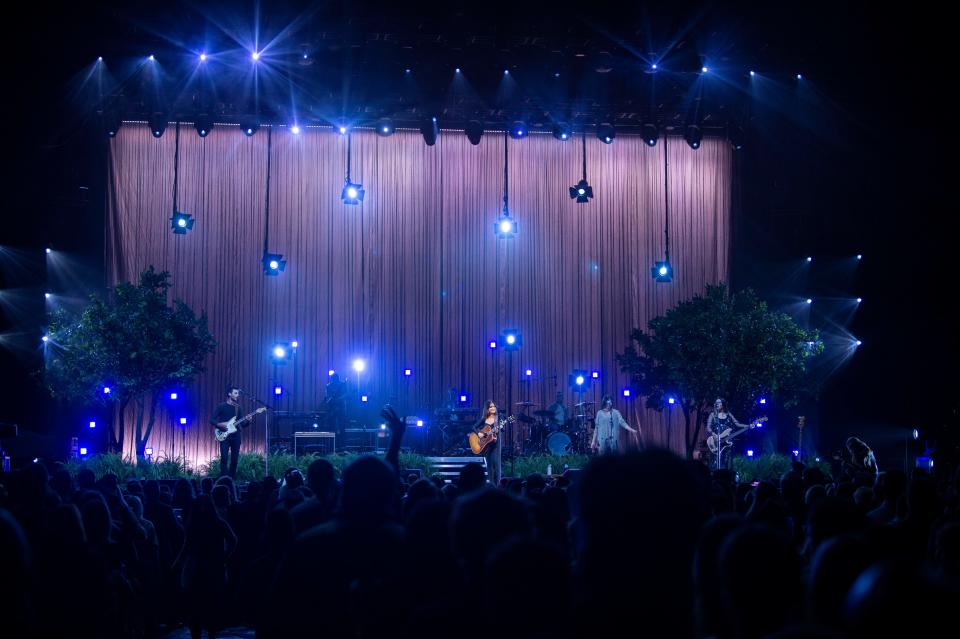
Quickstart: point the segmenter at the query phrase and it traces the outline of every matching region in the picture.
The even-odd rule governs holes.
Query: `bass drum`
[[[555,432],[550,434],[546,441],[547,450],[554,456],[561,456],[569,454],[572,442],[570,437],[566,433],[560,432]]]

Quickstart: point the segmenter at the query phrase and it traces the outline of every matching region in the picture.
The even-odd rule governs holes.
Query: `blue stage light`
[[[353,183],[349,180],[346,180],[341,192],[341,199],[344,204],[353,205],[357,205],[363,201],[365,194],[362,184]]]
[[[526,123],[521,121],[516,121],[510,126],[509,130],[509,134],[511,138],[516,139],[520,139],[527,136],[528,130]]]
[[[183,235],[193,228],[195,221],[190,214],[175,211],[171,219],[171,228],[174,233]]]
[[[672,281],[673,272],[672,267],[669,261],[656,261],[651,269],[651,274],[657,283],[666,283]]]
[[[283,255],[281,254],[264,253],[262,260],[264,274],[270,276],[277,276],[285,270],[286,260],[283,260]]]

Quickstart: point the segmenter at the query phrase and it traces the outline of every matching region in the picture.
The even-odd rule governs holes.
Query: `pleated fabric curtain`
[[[219,453],[207,421],[228,383],[237,384],[285,411],[311,411],[321,404],[330,369],[340,372],[369,402],[357,402],[350,418],[375,427],[379,407],[388,402],[407,414],[428,420],[451,388],[468,395],[470,403],[532,401],[545,408],[559,389],[569,404],[611,393],[629,421],[641,426],[645,443],[683,452],[682,417],[645,409],[642,398],[621,396],[627,381],[615,363],[632,329],[727,277],[731,224],[732,150],[724,140],[706,139],[696,152],[676,136],[649,148],[640,137],[621,135],[610,145],[587,138],[587,170],[596,198],[578,206],[566,192],[581,176],[581,145],[534,132],[525,140],[509,140],[510,210],[520,228],[515,238],[497,239],[492,228],[503,207],[503,133],[488,132],[476,147],[459,131],[442,131],[435,146],[427,147],[418,131],[400,130],[386,139],[364,129],[352,132],[352,179],[367,189],[361,206],[344,206],[339,197],[345,174],[347,139],[326,128],[307,128],[298,136],[281,127],[272,132],[269,249],[287,259],[286,271],[274,278],[262,273],[267,147],[266,129],[249,138],[236,127],[219,126],[203,139],[183,126],[180,143],[178,208],[195,216],[195,228],[184,236],[170,232],[174,165],[174,130],[155,140],[146,125],[126,124],[111,141],[106,260],[111,283],[132,280],[148,265],[172,272],[172,294],[207,316],[218,346],[193,386],[162,406],[150,442],[156,455],[181,456],[200,466]],[[649,267],[664,255],[664,148],[667,157],[672,284],[654,283]],[[600,372],[582,398],[569,389],[566,377],[574,368]],[[289,365],[274,367],[269,357],[272,344],[296,339],[300,345]],[[507,327],[522,333],[522,349],[513,353],[487,347]],[[244,450],[264,450],[263,421],[245,433]],[[358,356],[368,363],[358,380],[350,365]],[[527,434],[519,427],[510,436],[516,446]],[[271,394],[275,383],[285,388],[280,400]],[[126,454],[134,452],[129,432]]]

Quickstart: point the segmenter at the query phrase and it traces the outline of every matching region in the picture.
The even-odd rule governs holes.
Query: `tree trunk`
[[[145,458],[145,451],[146,445],[150,437],[155,421],[155,417],[157,405],[157,393],[151,393],[149,414],[146,428],[141,437],[138,430],[138,439],[136,443],[136,453],[139,461]]]
[[[135,456],[139,462],[142,458],[142,452],[140,449],[140,445],[142,438],[142,434],[145,409],[145,400],[143,394],[136,399],[137,405],[137,415],[135,429],[135,437],[134,441],[135,447]]]
[[[689,409],[684,402],[682,406],[684,421],[685,446],[687,459],[693,459],[693,453],[695,449],[696,437],[695,432],[691,438],[690,425],[690,414]]]
[[[123,452],[123,447],[125,439],[125,414],[126,408],[129,402],[129,398],[123,398],[116,407],[116,418],[114,426],[111,430],[111,445],[114,452],[122,456]]]

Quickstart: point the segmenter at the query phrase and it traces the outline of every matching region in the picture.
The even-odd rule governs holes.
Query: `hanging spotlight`
[[[659,137],[659,132],[658,128],[655,124],[649,123],[644,125],[643,126],[642,131],[643,139],[648,146],[653,147],[656,145]]]
[[[420,129],[422,135],[427,146],[434,146],[436,142],[439,132],[439,128],[436,117],[432,117],[422,122]]]
[[[504,239],[508,239],[516,235],[517,231],[517,224],[515,220],[510,217],[508,197],[508,180],[509,176],[508,169],[508,151],[509,147],[506,136],[504,138],[504,180],[503,207],[502,214],[496,221],[494,225],[495,233],[498,238]]]
[[[351,162],[352,137],[348,134],[348,146],[346,175],[345,182],[341,192],[341,199],[345,205],[357,205],[363,201],[365,192],[361,184],[353,183],[350,176]]]
[[[690,125],[685,128],[684,137],[685,140],[691,148],[695,150],[699,148],[702,140],[702,132],[699,126],[695,125]]]
[[[583,171],[582,178],[576,185],[569,187],[569,194],[571,199],[575,199],[578,204],[588,203],[593,197],[593,192],[592,187],[588,184],[586,174],[586,133],[582,134],[583,150]]]
[[[160,138],[163,134],[167,125],[167,117],[162,113],[157,112],[152,114],[149,118],[149,124],[152,135],[156,138]]]
[[[365,194],[365,191],[361,184],[352,183],[348,178],[345,183],[341,193],[341,198],[344,204],[356,205],[362,202]]]
[[[569,140],[573,134],[571,127],[564,123],[556,123],[553,128],[553,137],[558,140],[565,141]]]
[[[243,133],[248,137],[252,136],[258,130],[260,125],[258,118],[250,117],[240,121],[240,127]]]
[[[575,185],[569,188],[570,199],[576,199],[577,203],[587,203],[593,196],[592,188],[584,178]]]
[[[517,223],[509,214],[506,210],[503,215],[495,222],[495,232],[498,237],[506,239],[515,236],[517,232]]]
[[[598,125],[597,132],[597,138],[607,144],[611,144],[615,137],[615,130],[612,124],[606,123]]]
[[[469,141],[473,145],[479,145],[483,132],[483,127],[482,123],[476,120],[472,120],[467,123],[465,127],[465,133]]]
[[[515,139],[519,139],[523,138],[527,136],[528,131],[526,123],[520,121],[516,121],[509,127],[509,134],[511,138]]]
[[[393,134],[395,130],[393,122],[388,118],[382,118],[377,122],[376,127],[376,131],[379,136],[383,137],[387,137]]]
[[[265,252],[262,257],[263,271],[265,275],[272,276],[276,276],[285,270],[286,262],[283,258],[283,254],[276,254]]]
[[[672,267],[668,260],[655,262],[651,270],[652,275],[656,282],[671,282],[673,273]]]
[[[193,228],[195,221],[190,214],[179,212],[174,212],[171,221],[171,227],[174,233],[183,235]]]
[[[211,117],[207,114],[197,115],[195,123],[195,128],[200,137],[206,137],[212,129],[214,125]]]
[[[301,127],[297,124],[293,124],[290,128],[291,133],[295,135],[299,135],[301,132]]]
[[[669,175],[667,159],[668,155],[668,147],[669,138],[665,138],[664,141],[664,212],[664,259],[661,261],[656,261],[651,269],[651,274],[656,283],[667,283],[672,281],[673,274],[673,270],[669,260],[670,251],[669,234]]]

